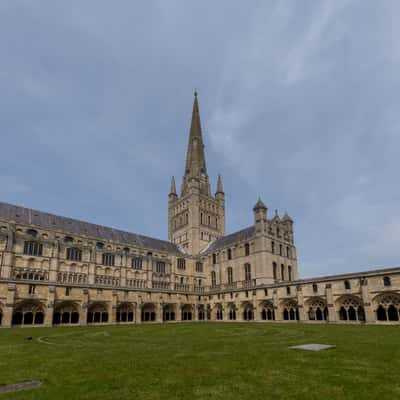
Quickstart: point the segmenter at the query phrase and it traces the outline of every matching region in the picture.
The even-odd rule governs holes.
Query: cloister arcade
[[[145,303],[142,305],[141,320],[143,322],[154,322],[156,319],[156,309],[154,304],[152,303]]]
[[[65,301],[55,305],[53,316],[53,325],[66,324],[79,324],[79,305],[73,302]]]
[[[170,304],[168,304],[164,304],[163,309],[163,321],[176,321],[175,304],[168,303]]]
[[[400,309],[400,295],[396,293],[386,293],[376,296],[373,302],[375,307],[375,312],[377,320],[381,322],[388,321],[399,321]]]
[[[192,305],[190,304],[186,304],[182,306],[181,320],[184,321],[190,321],[193,319],[192,316]]]
[[[121,323],[135,322],[135,308],[133,304],[131,303],[123,302],[125,303],[121,303],[117,306],[116,315],[116,322]]]
[[[17,303],[14,309],[12,317],[12,326],[27,325],[42,325],[44,322],[44,316],[45,318],[44,309],[45,309],[42,303],[38,301],[32,300],[20,301],[22,302]]]
[[[253,304],[249,302],[245,302],[243,305],[243,320],[245,321],[249,321],[254,320],[254,308]]]
[[[99,302],[95,302],[95,303],[89,305],[87,315],[87,323],[105,323],[109,321],[109,316],[106,303]]]
[[[292,299],[288,300],[284,300],[281,304],[283,320],[288,321],[298,321],[299,319],[299,314],[298,305],[297,301],[296,301]]]
[[[307,311],[308,320],[313,321],[327,321],[329,318],[329,314],[327,305],[325,300],[319,297],[312,297],[306,301],[306,313]]]
[[[338,311],[338,316],[340,321],[354,321],[365,322],[365,313],[361,298],[357,296],[353,295],[344,295],[336,300],[336,308]]]
[[[261,314],[261,319],[263,320],[267,320],[272,321],[270,320],[275,320],[275,312],[274,307],[272,302],[268,301],[264,301],[261,305],[262,309]]]
[[[228,306],[228,318],[231,322],[232,321],[236,320],[236,313],[237,309],[235,303],[229,303]]]

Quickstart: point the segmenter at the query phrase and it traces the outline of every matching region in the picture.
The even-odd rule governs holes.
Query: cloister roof
[[[204,251],[203,254],[208,254],[219,250],[227,246],[232,245],[243,240],[248,240],[254,236],[255,232],[255,226],[251,226],[220,238],[211,243]]]
[[[18,223],[36,226],[51,230],[61,230],[67,233],[87,236],[104,240],[128,244],[135,246],[174,253],[181,253],[178,247],[174,244],[170,242],[108,227],[87,222],[65,217],[22,207],[6,203],[0,202],[0,219],[8,221],[14,221]]]

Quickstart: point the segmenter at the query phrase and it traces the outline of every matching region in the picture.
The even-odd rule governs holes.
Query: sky
[[[268,215],[287,212],[293,217],[300,278],[396,266],[400,265],[400,46],[400,1],[333,0],[205,1],[150,0],[143,2],[94,0],[57,2],[53,0],[1,0],[0,5],[0,201],[7,202],[160,238],[167,239],[167,202],[171,176],[175,175],[179,186],[182,180],[194,91],[197,87],[209,175],[214,189],[218,173],[222,175],[226,199],[227,233],[253,224],[252,208],[260,195],[268,208]]]

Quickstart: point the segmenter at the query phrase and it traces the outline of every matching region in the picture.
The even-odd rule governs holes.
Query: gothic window
[[[282,244],[279,244],[279,252],[280,256],[284,255],[282,253]]]
[[[65,292],[65,296],[69,296],[71,291],[71,288],[70,287],[66,287]]]
[[[278,279],[277,276],[277,266],[276,262],[273,262],[273,277],[276,281]]]
[[[289,285],[288,287],[286,287],[287,296],[288,295],[292,294],[291,293],[291,289]]]
[[[274,255],[275,251],[275,242],[273,241],[271,241],[271,251]]]
[[[344,281],[344,286],[346,290],[349,290],[351,288],[350,284],[351,283],[347,280]]]
[[[211,273],[211,286],[214,287],[216,286],[216,273],[217,272],[213,271]]]
[[[82,252],[80,249],[76,248],[67,248],[66,251],[66,258],[67,260],[76,261],[81,261],[82,259]]]
[[[165,262],[161,261],[158,261],[156,264],[156,272],[159,273],[165,273]]]
[[[200,262],[196,262],[196,272],[203,272],[203,264]]]
[[[30,295],[34,295],[35,294],[36,286],[34,285],[29,285],[29,293]]]
[[[185,219],[187,225],[189,222],[189,216],[186,212]]]
[[[290,250],[288,246],[286,248],[286,253],[288,259],[290,256]]]
[[[33,237],[35,237],[39,234],[38,233],[36,230],[32,229],[28,229],[27,232],[27,234]]]
[[[208,224],[210,227],[211,223],[211,218],[212,217],[208,216]]]
[[[227,256],[228,260],[231,260],[232,258],[232,250],[229,248],[227,251]]]
[[[132,268],[137,269],[142,269],[142,259],[137,257],[136,257],[132,259]]]
[[[245,246],[245,256],[249,256],[250,254],[250,247],[249,243],[246,243]]]
[[[281,279],[284,280],[285,280],[285,273],[284,268],[285,270],[284,265],[285,264],[281,264]]]
[[[178,258],[177,263],[178,269],[185,270],[185,259],[183,258]]]
[[[318,286],[315,282],[312,286],[313,288],[313,293],[318,293]]]
[[[103,253],[102,258],[102,265],[107,266],[114,266],[115,264],[115,258],[114,254],[108,253]]]
[[[213,264],[215,265],[217,261],[216,260],[216,255],[214,252],[212,255]]]
[[[291,266],[288,266],[288,280],[291,281],[292,281],[292,270]]]
[[[268,296],[268,289],[264,289],[264,296]]]
[[[247,262],[244,266],[245,272],[245,281],[250,281],[251,279],[251,265],[248,263]]]
[[[228,267],[227,272],[228,280],[228,284],[232,284],[233,282],[233,271],[232,267]]]
[[[41,243],[33,241],[25,241],[24,244],[24,254],[27,255],[38,256],[42,256],[43,249],[43,245]]]
[[[387,276],[386,275],[383,279],[384,286],[391,286],[391,278]]]
[[[200,221],[202,225],[203,223],[203,213],[201,213],[200,216]]]

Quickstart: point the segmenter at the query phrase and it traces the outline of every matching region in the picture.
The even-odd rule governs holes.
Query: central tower
[[[170,241],[179,245],[189,254],[196,255],[212,241],[224,235],[225,231],[225,199],[221,179],[219,175],[215,196],[212,195],[207,171],[197,95],[195,91],[186,161],[180,196],[178,196],[174,177],[172,177],[169,199],[169,230],[168,237]]]

